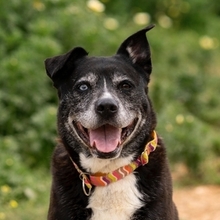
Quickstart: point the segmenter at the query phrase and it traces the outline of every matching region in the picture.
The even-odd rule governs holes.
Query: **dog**
[[[108,57],[90,57],[83,47],[77,47],[65,54],[45,59],[45,67],[47,74],[52,80],[54,87],[58,90],[59,104],[57,118],[57,123],[59,138],[59,142],[54,151],[51,164],[53,177],[48,215],[48,220],[178,220],[178,213],[172,198],[172,182],[167,159],[165,147],[162,140],[156,133],[156,117],[148,93],[148,86],[152,69],[150,46],[145,33],[155,26],[150,25],[127,38],[120,46],[115,55]]]

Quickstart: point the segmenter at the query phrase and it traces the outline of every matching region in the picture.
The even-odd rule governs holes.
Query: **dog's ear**
[[[151,56],[150,47],[148,41],[146,37],[146,32],[153,28],[154,26],[155,25],[151,25],[137,32],[129,37],[122,43],[117,52],[117,54],[121,54],[129,58],[132,62],[132,63],[137,65],[143,68],[146,73],[150,74],[152,70],[151,60]]]
[[[75,47],[77,48],[73,48],[72,50],[65,54],[49,58],[48,57],[45,61],[45,67],[47,74],[54,82],[56,85],[56,82],[55,81],[62,78],[66,76],[69,67],[71,68],[74,64],[75,61],[89,54],[81,47]]]

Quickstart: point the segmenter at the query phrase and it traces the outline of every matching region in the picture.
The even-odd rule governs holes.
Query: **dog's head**
[[[145,35],[153,26],[149,26],[126,39],[119,48],[115,56],[107,57],[89,57],[87,52],[83,48],[79,47],[75,48],[66,54],[50,58],[45,61],[46,70],[48,75],[53,81],[54,85],[57,89],[60,102],[58,116],[58,128],[61,139],[65,140],[69,147],[78,153],[82,153],[104,159],[122,157],[134,151],[135,147],[145,141],[155,127],[156,121],[147,93],[150,74],[152,69],[151,62],[151,57],[149,45]]]

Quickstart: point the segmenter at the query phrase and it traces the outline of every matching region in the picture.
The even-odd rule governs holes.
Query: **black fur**
[[[47,59],[45,63],[47,74],[53,81],[54,85],[57,89],[60,102],[58,113],[58,130],[60,138],[60,142],[54,152],[52,162],[52,172],[53,178],[52,185],[50,206],[48,216],[48,220],[89,220],[93,214],[93,210],[87,207],[89,203],[89,198],[84,194],[79,174],[74,167],[69,157],[70,156],[83,172],[89,172],[80,162],[79,154],[83,154],[86,158],[97,157],[107,161],[110,158],[117,161],[117,158],[125,158],[134,153],[134,160],[141,154],[147,142],[151,141],[151,133],[156,127],[156,117],[150,100],[148,96],[148,85],[152,69],[150,49],[145,33],[154,26],[149,26],[126,39],[119,48],[117,54],[111,57],[87,57],[88,53],[84,49],[79,47],[75,48],[66,54]],[[160,138],[157,149],[150,155],[148,164],[138,168],[135,172],[138,190],[143,196],[142,201],[144,205],[139,209],[137,209],[129,219],[136,220],[178,220],[177,212],[172,200],[172,183],[166,155],[166,150]],[[124,127],[123,122],[120,118],[120,106],[123,106],[123,110],[131,117],[135,117],[135,115],[141,115],[141,121],[131,140],[130,140],[112,152],[103,153],[88,147],[85,138],[79,136],[74,126],[79,122],[83,125],[90,123],[88,129],[95,129],[106,124],[116,127]],[[97,102],[101,100],[104,86],[102,82],[106,82],[114,100],[117,110],[116,114],[96,114],[97,112]],[[92,109],[89,113],[94,111],[94,118],[88,122],[84,115],[88,114],[88,109]],[[94,73],[95,79],[80,82],[84,76],[88,77],[90,73]],[[123,80],[118,80],[122,76]],[[91,193],[95,190],[94,186]]]

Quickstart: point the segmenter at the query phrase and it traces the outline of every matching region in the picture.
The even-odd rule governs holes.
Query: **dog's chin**
[[[121,145],[120,147],[119,145],[116,149],[110,152],[102,152],[93,147],[92,149],[90,146],[90,150],[94,158],[95,157],[101,159],[114,159],[119,157],[122,149]]]
[[[139,118],[135,118],[128,126],[122,128],[118,128],[111,125],[107,124],[101,126],[96,129],[90,129],[86,128],[79,122],[77,122],[73,121],[72,123],[74,127],[74,131],[81,142],[89,149],[92,156],[97,158],[104,159],[114,159],[120,157],[120,155],[124,145],[128,143],[132,138],[135,134],[140,123],[140,119]],[[102,139],[100,140],[95,140],[97,139]],[[102,134],[103,132],[103,136],[101,136]]]

